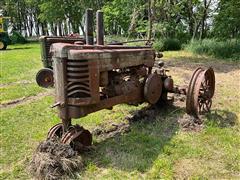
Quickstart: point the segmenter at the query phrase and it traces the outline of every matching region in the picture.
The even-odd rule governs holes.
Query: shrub
[[[175,50],[180,50],[181,48],[181,44],[179,40],[170,38],[166,38],[168,39],[161,39],[156,41],[153,45],[153,46],[156,51],[164,51],[173,50],[177,51]]]
[[[207,55],[218,58],[227,59],[232,58],[230,59],[236,60],[240,60],[240,44],[235,41],[231,40],[227,41],[219,41],[215,39],[204,39],[206,40],[198,41],[192,41],[184,48],[194,53],[203,55]]]
[[[181,49],[181,45],[180,41],[176,39],[170,39],[172,38],[168,39],[165,39],[164,42],[164,50],[180,50]]]
[[[158,41],[154,42],[153,47],[156,51],[161,52],[159,51],[164,51],[164,42],[161,40],[156,40]]]
[[[13,31],[12,35],[10,37],[12,44],[19,44],[17,43],[22,44],[27,43],[27,40],[19,33],[15,31]]]

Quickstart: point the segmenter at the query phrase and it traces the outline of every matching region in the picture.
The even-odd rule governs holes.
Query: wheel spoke
[[[212,103],[212,98],[214,94],[215,86],[215,77],[214,72],[212,68],[208,68],[210,69],[204,70],[198,69],[198,71],[195,71],[194,75],[193,75],[189,85],[189,88],[187,96],[187,112],[197,117],[199,116],[197,115],[210,111]]]

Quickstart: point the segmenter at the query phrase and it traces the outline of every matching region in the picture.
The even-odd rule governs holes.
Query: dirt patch
[[[151,106],[135,112],[131,115],[127,117],[126,117],[129,121],[130,123],[133,122],[141,120],[142,121],[150,122],[156,120],[156,117],[160,115],[162,113],[162,109],[157,106]],[[178,122],[180,129],[182,129],[184,131],[201,131],[203,127],[203,122],[200,117],[200,119],[196,118],[185,113],[182,117],[179,117],[176,121],[177,124]],[[180,110],[182,110],[177,108],[170,113],[169,116],[174,113]],[[178,100],[179,101],[182,103],[185,100],[180,96]]]
[[[202,130],[203,128],[203,121],[200,119],[194,117],[187,114],[184,114],[182,117],[178,118],[178,122],[180,127],[183,131],[197,131],[197,132]]]
[[[147,121],[145,122],[153,121],[157,118],[156,117],[159,113],[159,109],[155,106],[150,106],[146,107],[140,110],[134,111],[129,115],[125,118],[131,123],[138,121]]]
[[[130,131],[130,127],[128,123],[122,123],[118,124],[111,124],[111,126],[106,129],[104,126],[104,125],[99,126],[94,129],[92,133],[94,135],[101,139],[105,139],[117,136]]]
[[[10,101],[6,103],[0,104],[0,108],[7,108],[14,107],[21,104],[25,104],[41,99],[42,97],[51,95],[52,93],[48,91],[49,92],[40,93],[35,96],[24,97]]]
[[[83,167],[83,162],[81,156],[77,155],[79,154],[71,148],[70,145],[61,144],[58,139],[54,139],[52,140],[48,140],[41,142],[37,148],[29,167],[29,171],[31,175],[33,175],[34,178],[39,179],[49,179],[53,180],[58,179],[68,179],[74,176],[74,172],[81,170]]]
[[[23,80],[21,81],[13,82],[4,84],[0,84],[0,88],[5,88],[9,86],[17,85],[22,84],[20,85],[31,84],[35,82],[33,81]]]

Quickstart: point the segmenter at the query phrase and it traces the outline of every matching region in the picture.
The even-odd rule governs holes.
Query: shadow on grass
[[[231,127],[239,124],[238,119],[238,118],[236,114],[235,113],[224,110],[216,110],[206,115],[207,121],[206,123],[212,125],[222,128],[226,128]]]
[[[171,61],[166,61],[166,65],[169,67],[176,67],[185,68],[193,71],[195,69],[199,67],[203,67],[207,68],[209,67],[213,67],[215,72],[222,73],[226,73],[240,69],[240,66],[238,62],[232,62],[221,60],[213,59],[215,58],[201,57],[197,56],[197,57],[182,56],[180,57],[172,58]]]
[[[185,112],[184,108],[173,106],[163,107],[165,108],[157,109],[154,118],[147,118],[146,116],[142,119],[130,121],[131,132],[115,136],[111,138],[106,139],[96,144],[96,150],[91,152],[88,156],[87,159],[95,164],[99,167],[106,168],[115,168],[120,170],[129,172],[138,171],[142,173],[147,172],[153,165],[158,156],[165,153],[164,147],[170,143],[171,139],[175,136],[177,131],[179,131],[179,126],[178,119],[182,117]],[[233,126],[237,124],[237,117],[234,113],[227,111],[220,111],[218,110],[214,112],[207,115],[206,117],[208,120],[207,124],[213,122],[219,127],[228,127]],[[146,111],[146,109],[143,109],[139,111]]]
[[[96,144],[96,150],[91,152],[88,157],[89,161],[94,162],[97,166],[102,167],[113,167],[121,170],[128,171],[132,171],[136,170],[142,172],[146,172],[150,167],[151,169],[153,163],[159,155],[163,150],[164,146],[174,137],[179,128],[177,120],[177,117],[183,115],[183,109],[178,107],[172,106],[166,107],[159,109],[154,109],[154,115],[145,116],[141,119],[136,120],[135,118],[129,122],[131,131],[128,133],[116,136],[112,138],[106,139]],[[141,113],[146,110],[145,108],[139,111]]]

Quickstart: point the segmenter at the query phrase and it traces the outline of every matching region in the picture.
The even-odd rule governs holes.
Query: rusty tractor
[[[86,27],[86,44],[77,42],[73,43],[58,42],[51,45],[51,60],[53,69],[55,96],[55,104],[51,107],[57,107],[59,112],[61,123],[57,124],[50,129],[47,136],[49,139],[58,136],[63,144],[70,144],[72,148],[78,151],[92,145],[92,136],[90,132],[79,125],[72,125],[72,119],[80,118],[94,112],[104,109],[110,109],[115,105],[125,103],[132,105],[137,105],[146,102],[153,105],[167,100],[168,93],[174,93],[186,95],[186,112],[198,118],[200,114],[211,111],[210,110],[215,89],[215,76],[212,68],[205,69],[201,68],[197,68],[194,72],[187,88],[182,88],[175,86],[172,78],[168,75],[168,71],[163,68],[164,63],[158,63],[156,67],[156,51],[149,46],[144,46],[104,45],[103,16],[103,12],[97,11],[97,24],[96,28],[97,40],[95,45],[93,42],[93,14],[92,10],[87,10]],[[47,81],[42,81],[53,87],[53,82]]]

